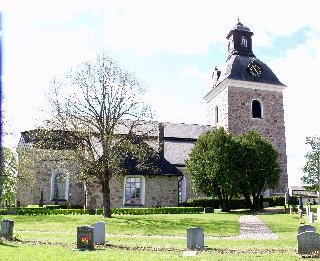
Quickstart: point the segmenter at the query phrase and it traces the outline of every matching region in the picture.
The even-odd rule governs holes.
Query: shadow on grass
[[[0,246],[4,246],[9,247],[18,248],[18,246],[14,245],[11,244],[6,242],[0,241]]]

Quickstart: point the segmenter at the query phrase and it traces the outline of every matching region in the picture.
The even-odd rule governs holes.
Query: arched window
[[[217,124],[219,121],[219,110],[217,105],[215,108],[215,123]]]
[[[64,171],[58,170],[54,170],[51,177],[51,190],[50,199],[55,201],[68,200],[69,182],[69,178],[68,174]]]
[[[186,200],[187,195],[186,194],[186,178],[184,175],[183,178],[180,180],[179,185],[179,204],[181,204],[185,202]]]
[[[124,205],[144,205],[145,197],[145,182],[144,177],[140,176],[126,176],[124,182]]]
[[[262,118],[262,105],[260,101],[258,100],[253,100],[252,103],[252,117],[255,118]]]

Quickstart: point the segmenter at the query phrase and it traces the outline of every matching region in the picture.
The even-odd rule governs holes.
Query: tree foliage
[[[187,171],[191,174],[194,185],[198,192],[202,192],[209,196],[219,197],[223,210],[229,211],[229,200],[242,194],[246,201],[248,206],[252,209],[258,208],[259,199],[262,192],[266,189],[275,187],[278,183],[280,174],[280,168],[277,159],[277,152],[268,141],[262,138],[257,132],[253,131],[247,133],[239,137],[235,137],[228,133],[223,128],[219,128],[201,135],[190,153],[187,162]]]
[[[264,190],[275,187],[278,185],[280,174],[280,167],[277,161],[278,155],[277,151],[273,147],[271,143],[264,139],[255,131],[251,131],[244,134],[238,138],[242,149],[241,160],[239,165],[240,181],[239,185],[242,194],[246,200],[248,206],[253,209],[258,209],[260,196]]]
[[[319,189],[319,184],[320,184],[319,180],[320,174],[320,137],[307,137],[306,140],[305,144],[311,146],[311,151],[310,151],[305,155],[306,161],[304,168],[303,166],[303,171],[305,174],[301,179],[302,183],[309,186],[308,187],[308,188],[315,191]]]
[[[191,175],[195,190],[204,193],[208,196],[214,196],[220,199],[223,210],[226,211],[230,210],[229,203],[230,199],[236,196],[238,192],[237,185],[236,187],[237,181],[236,165],[237,157],[237,144],[235,139],[222,128],[220,128],[207,132],[199,137],[193,149],[192,149],[186,162],[187,170]]]
[[[16,157],[13,151],[10,149],[6,147],[2,147],[1,169],[0,182],[0,203],[6,200],[6,201],[10,201],[14,199],[15,198],[16,190],[17,178],[16,180],[17,168],[17,162]],[[1,208],[1,203],[0,206]]]
[[[126,163],[131,162],[135,168],[142,169],[147,167],[144,160],[148,157],[145,142],[153,128],[145,128],[142,120],[149,120],[152,116],[150,108],[143,100],[145,90],[139,80],[119,67],[116,62],[103,52],[94,60],[82,64],[72,69],[65,77],[53,80],[49,100],[52,107],[52,119],[46,123],[46,129],[62,129],[73,135],[76,146],[74,148],[76,158],[81,167],[83,179],[93,179],[101,184],[104,212],[105,217],[111,217],[110,200],[110,180],[112,176],[123,174],[127,173]],[[137,137],[140,137],[139,143]]]

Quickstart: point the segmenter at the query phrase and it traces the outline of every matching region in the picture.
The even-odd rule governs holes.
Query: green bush
[[[44,205],[44,209],[52,210],[55,209],[66,209],[69,207],[66,205]]]
[[[208,207],[219,208],[220,203],[219,199],[213,198],[190,198],[192,199],[188,199],[187,202],[184,203],[184,206],[189,207],[204,207],[202,208]]]
[[[39,208],[20,208],[17,210],[17,214],[20,215],[56,215],[60,214],[67,215],[78,215],[87,214],[87,210],[79,209],[53,209],[41,208],[37,207]]]
[[[283,196],[271,196],[273,197],[268,197],[264,198],[264,202],[268,202],[270,207],[277,206],[284,206],[285,204],[285,197]],[[296,196],[292,196],[291,199],[292,200],[288,203],[291,205],[298,205],[298,198]]]
[[[220,200],[216,198],[196,198],[194,199],[189,199],[186,203],[185,201],[184,206],[191,207],[204,207],[202,208],[208,207],[212,207],[216,209],[221,208],[220,204]],[[247,207],[246,204],[245,200],[241,198],[242,199],[232,199],[230,202],[230,208],[233,209],[242,209]]]
[[[0,209],[0,215],[7,215],[8,210],[6,209]]]
[[[202,213],[203,211],[203,207],[163,207],[159,208],[120,208],[112,209],[112,214],[127,215],[137,215],[156,214],[185,214],[198,213]],[[99,212],[100,214],[100,209]]]
[[[204,208],[200,207],[164,207],[162,208],[120,208],[112,209],[112,214],[127,215],[136,215],[157,214],[181,214],[202,213]],[[79,215],[88,214],[88,210],[80,209],[52,209],[43,207],[27,207],[23,208],[17,208],[17,215],[60,215],[58,214],[67,215]],[[103,215],[103,209],[99,208],[95,210],[97,215]],[[0,210],[1,215],[7,215],[7,209],[2,209],[4,210]]]

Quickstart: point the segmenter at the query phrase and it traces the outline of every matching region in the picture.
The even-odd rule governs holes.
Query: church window
[[[69,180],[69,178],[67,174],[63,171],[57,171],[57,170],[53,172],[51,178],[51,192],[50,199],[53,200],[68,200]]]
[[[140,176],[127,176],[126,178],[125,176],[124,193],[124,205],[144,205],[144,178]]]
[[[186,178],[184,175],[183,177],[179,182],[179,204],[181,204],[185,202],[187,198],[186,191]]]
[[[262,105],[260,101],[258,100],[253,100],[252,103],[252,117],[255,118],[262,118]]]
[[[217,124],[219,121],[219,110],[217,105],[215,108],[215,123]]]

